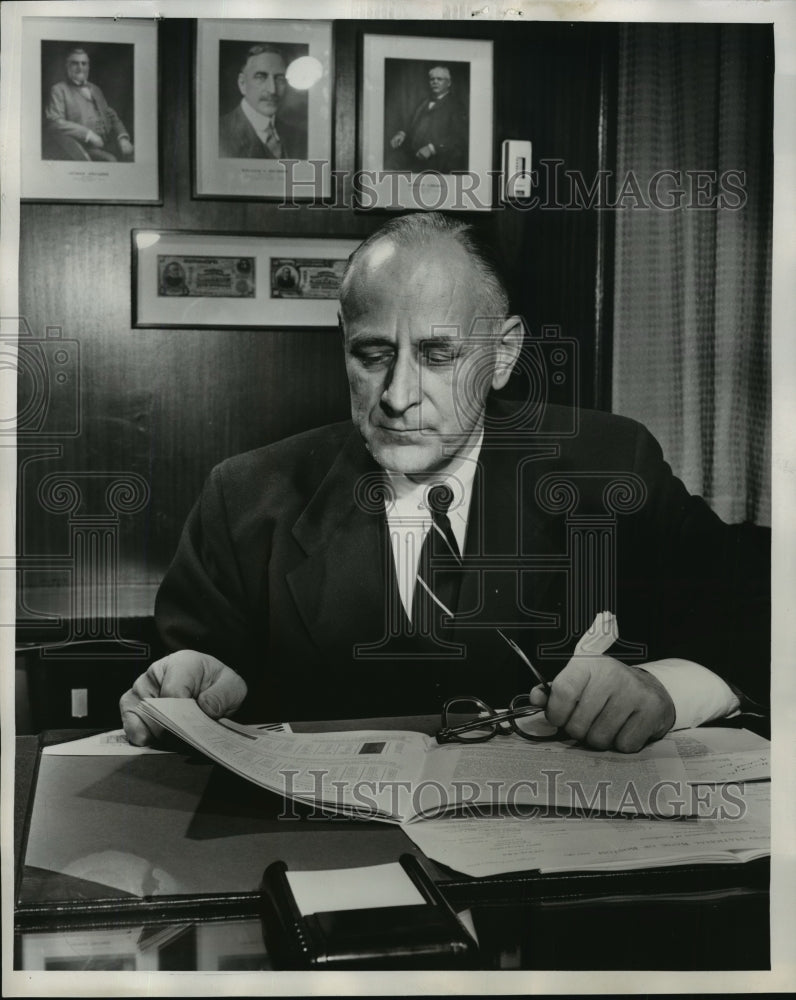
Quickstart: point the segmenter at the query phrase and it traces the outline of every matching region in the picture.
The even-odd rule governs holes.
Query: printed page
[[[306,734],[287,734],[223,724],[209,718],[192,699],[160,698],[143,700],[143,709],[156,721],[217,762],[252,782],[290,798],[327,805],[331,808],[387,819],[400,819],[392,810],[396,802],[395,785],[413,787],[422,772],[423,762],[430,740],[422,734],[402,731],[367,731]]]
[[[667,733],[664,741],[673,743],[684,764],[688,781],[692,783],[765,780],[770,778],[770,741],[744,729],[704,727]]]
[[[659,741],[634,754],[592,750],[569,741],[534,743],[512,734],[472,746],[453,744],[432,747],[426,760],[424,775],[427,784],[437,783],[446,789],[449,807],[453,809],[472,803],[503,803],[543,807],[555,805],[569,809],[671,816],[689,814],[686,771],[674,743]],[[425,808],[420,801],[422,813],[433,816],[430,791]]]
[[[480,877],[536,869],[546,872],[601,869],[621,870],[671,864],[740,862],[770,854],[770,784],[762,783],[747,788],[726,801],[715,801],[713,813],[692,819],[599,818],[587,817],[536,817],[513,815],[467,818],[448,817],[407,824],[401,828],[428,857],[469,876]]]

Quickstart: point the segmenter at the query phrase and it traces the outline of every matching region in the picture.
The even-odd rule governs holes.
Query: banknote
[[[255,268],[255,257],[191,256],[190,255],[158,255],[158,296],[254,298],[256,293]]]
[[[307,258],[271,258],[271,298],[333,299],[337,298],[346,262],[345,258],[335,259]]]

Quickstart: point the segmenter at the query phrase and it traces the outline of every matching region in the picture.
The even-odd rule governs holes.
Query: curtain
[[[612,410],[642,421],[660,441],[668,461],[692,493],[701,494],[725,521],[770,524],[770,292],[772,190],[773,36],[769,25],[629,25],[620,28],[618,88],[617,193],[626,195],[615,212],[614,308]]]

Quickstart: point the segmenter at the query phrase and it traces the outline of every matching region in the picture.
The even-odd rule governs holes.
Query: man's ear
[[[241,71],[238,76],[237,81],[238,87],[241,95],[245,95],[244,75]]]
[[[522,346],[524,334],[524,326],[521,316],[510,316],[504,322],[499,332],[495,366],[492,378],[492,389],[500,389],[505,386],[518,360]]]

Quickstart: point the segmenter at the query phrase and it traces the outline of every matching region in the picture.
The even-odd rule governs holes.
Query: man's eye
[[[355,356],[360,363],[366,367],[374,367],[389,364],[392,359],[392,352],[385,350],[367,350],[355,352]]]
[[[427,348],[424,352],[424,358],[427,364],[434,365],[441,365],[452,364],[456,357],[456,352],[450,348]]]

